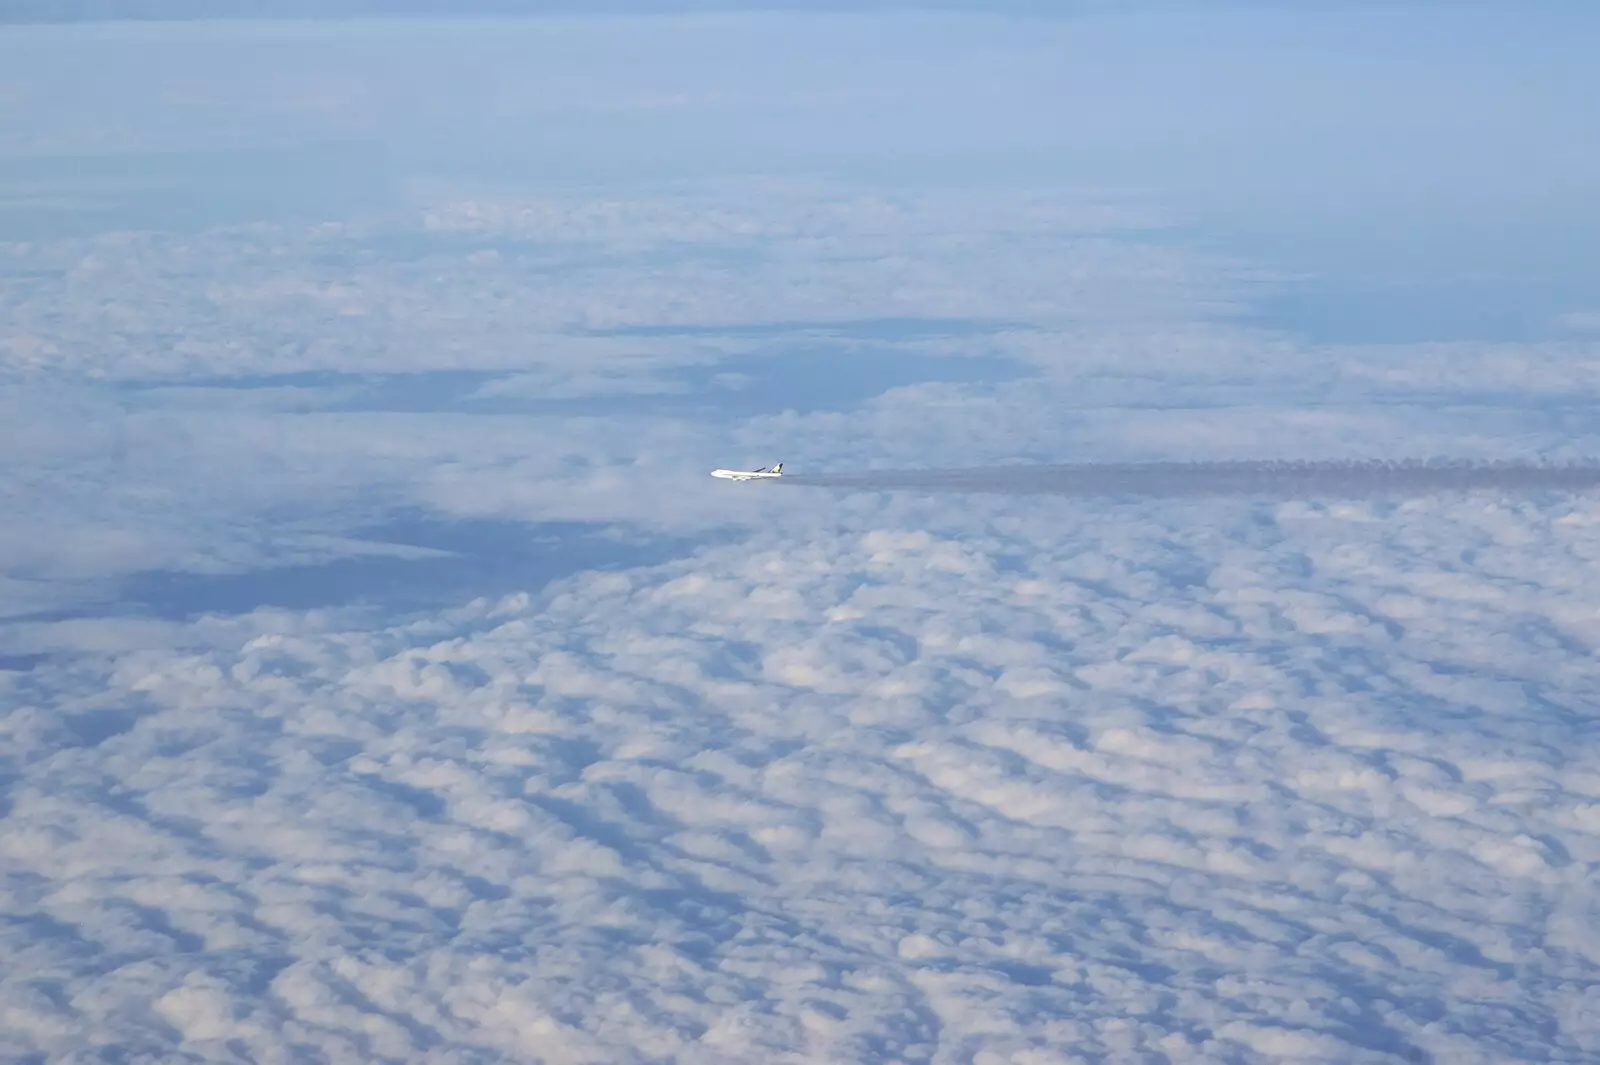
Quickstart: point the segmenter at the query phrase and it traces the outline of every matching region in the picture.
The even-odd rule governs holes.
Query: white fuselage
[[[772,479],[782,477],[781,473],[767,470],[749,471],[740,471],[724,469],[711,470],[711,476],[717,478],[743,481],[761,479]]]

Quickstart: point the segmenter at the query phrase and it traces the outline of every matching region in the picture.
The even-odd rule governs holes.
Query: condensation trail
[[[1588,460],[1563,464],[1503,462],[1304,461],[1167,462],[1006,466],[978,468],[867,471],[833,474],[788,475],[769,484],[853,490],[1059,495],[1081,497],[1159,497],[1360,498],[1416,496],[1444,492],[1487,491],[1505,494],[1593,491],[1600,488],[1600,462]]]

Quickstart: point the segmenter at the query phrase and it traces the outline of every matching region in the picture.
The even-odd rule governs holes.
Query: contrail
[[[1588,460],[1567,463],[1432,461],[1275,461],[1100,463],[907,470],[875,470],[834,474],[786,475],[770,484],[852,490],[1062,495],[1076,497],[1153,497],[1363,498],[1416,496],[1443,492],[1484,491],[1513,494],[1600,490],[1600,461]]]

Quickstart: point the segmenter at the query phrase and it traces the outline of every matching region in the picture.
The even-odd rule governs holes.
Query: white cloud
[[[501,1062],[1583,1061],[1595,1056],[1600,767],[1586,742],[1600,635],[1593,500],[1461,498],[1262,504],[731,491],[703,476],[712,463],[788,460],[795,472],[1089,459],[1578,455],[1596,450],[1593,428],[1555,402],[1594,385],[1592,344],[1331,346],[1243,324],[1263,271],[1185,249],[1142,200],[1093,192],[799,178],[804,152],[773,164],[782,176],[698,181],[655,172],[601,189],[508,175],[422,182],[358,218],[17,241],[0,247],[0,418],[8,429],[0,557],[0,958],[0,1024],[21,1059]],[[737,172],[670,116],[739,111],[767,136],[800,111],[831,151],[1021,147],[1029,110],[988,126],[1004,90],[938,109],[982,82],[916,54],[819,94],[810,66],[740,101],[676,51],[611,84],[587,68],[547,99],[527,90],[562,72],[529,61],[528,38],[451,37],[408,85],[365,104],[337,30],[294,27],[208,49],[201,64],[140,83],[174,95],[162,108],[119,95],[129,144],[186,147],[422,124],[485,123],[648,115],[676,151]],[[399,613],[370,605],[152,620],[115,599],[116,581],[150,572],[263,580],[338,559],[413,560],[385,579],[404,585],[449,548],[390,543],[371,525],[418,510],[432,519],[526,522],[537,555],[551,522],[627,528],[666,547],[544,566],[483,547],[480,580]],[[940,54],[1030,85],[1056,45],[944,21]],[[92,93],[7,117],[17,144],[117,148]],[[790,23],[708,20],[667,27],[708,55]],[[242,52],[314,59],[244,73],[235,94],[194,95]],[[782,43],[798,64],[880,55],[869,19],[839,49]],[[547,26],[557,44],[640,42],[641,25]],[[197,26],[128,61],[143,66],[233,31]],[[866,100],[915,124],[828,123]],[[1080,158],[1119,117],[1093,102]],[[784,404],[814,378],[842,389]]]
[[[9,312],[0,351],[8,369],[70,371],[116,381],[304,373],[472,370],[592,373],[702,363],[717,351],[717,338],[589,338],[586,331],[633,327],[798,324],[913,317],[1048,322],[1182,316],[1226,300],[1210,263],[1192,254],[1104,239],[1156,226],[1152,212],[1096,192],[928,193],[893,197],[838,182],[749,181],[632,193],[614,200],[579,194],[449,200],[347,226],[249,226],[193,234],[114,233],[81,239],[0,244],[5,270],[20,278],[1,295]]]
[[[1600,332],[1600,312],[1586,311],[1575,311],[1558,316],[1557,325],[1564,329],[1575,332]]]
[[[718,548],[657,569],[575,578],[551,590],[368,632],[286,613],[239,620],[182,650],[114,654],[100,667],[63,663],[11,679],[10,705],[51,691],[54,725],[14,708],[6,911],[21,921],[29,965],[8,967],[4,995],[27,1048],[62,1057],[92,1041],[225,1057],[224,1029],[255,1057],[357,1053],[384,1060],[484,1053],[519,1060],[736,1060],[753,1053],[802,1060],[934,1060],[948,1055],[1167,1054],[1175,1060],[1452,1060],[1520,1054],[1575,1061],[1600,1046],[1580,992],[1600,961],[1589,927],[1600,769],[1584,752],[1579,706],[1596,683],[1591,626],[1565,604],[1592,601],[1589,527],[1532,506],[1495,514],[1464,500],[1369,524],[1285,507],[1275,521],[1242,504],[1125,509],[1114,540],[1032,522],[1004,535],[945,512],[943,531],[850,533]],[[1473,585],[1463,585],[1447,559],[1495,530]],[[1418,605],[1382,624],[1397,593]],[[56,971],[63,998],[37,982]]]

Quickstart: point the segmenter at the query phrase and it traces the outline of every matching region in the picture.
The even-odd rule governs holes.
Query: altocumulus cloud
[[[1598,512],[1590,502],[1508,503],[1461,498],[1349,506],[1133,503],[1106,515],[1072,500],[1040,500],[1032,521],[949,514],[936,532],[896,524],[719,549],[658,567],[576,577],[548,588],[367,631],[333,615],[262,612],[170,629],[166,647],[46,663],[4,676],[9,813],[0,843],[5,937],[0,1010],[11,1056],[75,1060],[94,1053],[193,1061],[1423,1061],[1592,1060],[1599,1051],[1600,758],[1592,745]]]

